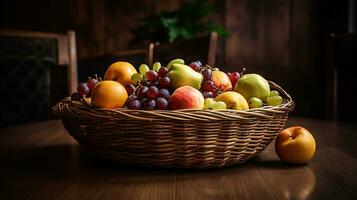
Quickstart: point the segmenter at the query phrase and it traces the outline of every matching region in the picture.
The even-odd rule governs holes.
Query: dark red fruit
[[[162,77],[163,77],[168,73],[168,69],[165,67],[161,67],[158,72],[159,76]]]
[[[153,70],[151,70],[147,72],[146,75],[146,79],[149,81],[153,82],[157,81],[159,77],[157,72]]]
[[[133,94],[136,88],[133,84],[129,83],[125,85],[125,88],[128,94],[129,95]]]
[[[165,110],[168,109],[168,102],[165,98],[159,97],[158,99],[157,97],[156,103],[156,107],[161,110]]]
[[[238,72],[234,72],[232,73],[227,73],[228,76],[230,80],[233,87],[234,87],[236,83],[239,79],[240,78],[240,74]]]
[[[134,109],[137,110],[141,109],[141,101],[136,99],[136,100],[131,101],[127,103],[127,107],[130,109]]]
[[[166,89],[160,89],[159,91],[159,95],[157,96],[164,98],[168,100],[170,97],[170,92]]]
[[[97,79],[89,78],[87,82],[87,85],[90,91],[92,91],[95,86],[98,82],[98,80]]]
[[[145,98],[146,96],[147,90],[148,92],[148,87],[146,86],[142,86],[138,89],[137,94],[138,98],[141,99]]]
[[[210,69],[205,69],[202,73],[204,80],[211,80],[212,74],[212,70]]]
[[[148,99],[148,100],[144,102],[144,109],[148,110],[152,110],[156,108],[156,104],[155,100],[151,99]]]
[[[200,71],[201,66],[196,62],[193,62],[188,65],[192,68],[192,69],[196,71]]]
[[[206,80],[202,83],[201,88],[203,91],[209,91],[213,92],[214,86],[214,82],[210,80]]]
[[[158,82],[161,88],[168,88],[170,85],[171,81],[169,77],[165,76],[166,77],[162,77],[159,81],[160,82]]]
[[[77,88],[77,92],[82,96],[85,95],[85,96],[89,94],[90,92],[89,87],[88,89],[87,83],[80,83]]]
[[[147,97],[152,99],[157,97],[159,95],[159,91],[157,87],[155,86],[150,86],[148,90],[147,91],[146,95]]]

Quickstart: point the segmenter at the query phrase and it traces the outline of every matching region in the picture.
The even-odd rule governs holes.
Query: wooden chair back
[[[61,98],[65,95],[69,95],[75,91],[78,83],[77,72],[77,66],[76,43],[75,32],[69,31],[65,34],[46,33],[38,32],[7,30],[0,30],[0,71],[5,77],[0,80],[1,84],[1,89],[7,93],[7,98],[2,99],[0,118],[0,126],[31,121],[35,121],[48,118],[50,115],[50,109],[52,97],[50,93],[55,93],[64,87],[63,91],[67,90],[67,94],[62,94]],[[65,77],[52,77],[52,69],[57,67],[63,69],[63,65],[67,67]]]
[[[151,66],[155,61],[159,61],[165,64],[176,58],[181,58],[188,62],[199,60],[209,65],[214,66],[215,64],[217,48],[218,37],[217,33],[213,32],[206,36],[200,37],[192,39],[187,40],[183,40],[167,44],[149,43],[147,50],[147,63]]]

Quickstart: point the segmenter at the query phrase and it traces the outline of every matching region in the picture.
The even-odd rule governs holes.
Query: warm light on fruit
[[[171,96],[169,100],[169,108],[172,109],[189,109],[193,108],[198,109],[203,109],[204,107],[204,98],[201,92],[198,90],[190,86],[184,86],[175,90]]]
[[[120,83],[113,81],[108,80],[110,81],[103,81],[98,83],[94,88],[92,92],[92,105],[96,107],[105,108],[118,108],[123,107],[128,97],[128,95],[126,89]]]
[[[235,86],[234,91],[235,91],[241,94],[248,100],[253,97],[260,98],[263,102],[269,97],[270,93],[270,87],[268,82],[261,76],[257,74],[244,74],[238,81]]]
[[[280,159],[289,163],[296,164],[303,164],[308,162],[312,158],[314,154],[316,149],[316,145],[315,140],[311,133],[303,127],[298,126],[294,126],[283,130],[277,137],[275,144],[275,148],[276,152]]]
[[[230,80],[227,74],[221,71],[214,71],[213,70],[211,79],[216,87],[222,90],[222,92],[228,91],[228,90],[232,89],[232,85]]]
[[[248,110],[249,108],[248,104],[245,98],[240,94],[236,92],[230,91],[226,92],[225,92],[219,95],[214,99],[217,101],[223,101],[226,105],[228,109],[243,110]]]
[[[127,83],[131,83],[131,76],[137,72],[136,70],[130,63],[126,62],[118,61],[120,62],[116,62],[109,66],[109,67],[105,73],[104,78],[104,80],[110,80],[115,81],[122,84],[122,85],[126,85]]]

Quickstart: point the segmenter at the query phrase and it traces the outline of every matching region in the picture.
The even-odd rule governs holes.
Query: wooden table
[[[0,129],[0,168],[1,172],[0,193],[0,199],[144,199],[180,199],[184,200],[193,199],[292,199],[357,199],[357,125],[302,118],[290,118],[286,126],[301,125],[312,131],[317,142],[317,153],[308,165],[293,166],[285,164],[279,160],[275,153],[273,143],[257,157],[242,165],[218,169],[202,170],[152,169],[136,167],[126,167],[96,158],[90,155],[79,146],[65,130],[60,121],[55,120],[22,125]]]

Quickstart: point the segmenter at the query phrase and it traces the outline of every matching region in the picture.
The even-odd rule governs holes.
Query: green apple
[[[238,81],[235,86],[234,90],[242,95],[248,100],[252,98],[252,97],[256,97],[263,101],[263,102],[269,97],[270,93],[270,87],[268,82],[261,76],[257,74],[244,74]]]
[[[171,87],[174,89],[184,86],[191,86],[199,90],[201,86],[202,80],[203,82],[203,77],[201,73],[195,71],[190,67],[186,65],[177,63],[173,63],[175,64],[172,64],[167,75],[171,80]]]

